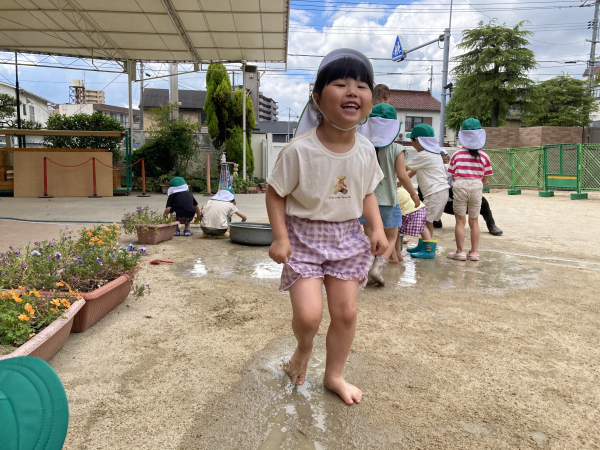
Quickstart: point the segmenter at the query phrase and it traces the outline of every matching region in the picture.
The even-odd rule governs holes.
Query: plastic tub
[[[230,224],[230,240],[236,243],[245,245],[268,246],[272,244],[273,240],[273,236],[270,224],[266,223],[236,222]]]

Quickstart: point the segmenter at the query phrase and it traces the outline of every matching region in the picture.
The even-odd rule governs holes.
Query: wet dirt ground
[[[50,362],[65,384],[70,406],[70,426],[64,449],[414,449],[538,449],[600,449],[600,375],[599,324],[600,253],[594,244],[600,228],[600,209],[596,203],[547,202],[531,197],[505,199],[493,196],[497,223],[506,231],[503,237],[482,236],[481,262],[452,262],[444,257],[454,243],[449,219],[437,233],[439,253],[434,261],[410,260],[386,267],[387,288],[369,286],[360,294],[357,334],[345,371],[346,378],[366,392],[361,405],[347,406],[323,387],[324,341],[329,319],[326,311],[318,336],[305,387],[291,387],[280,368],[294,350],[289,296],[277,291],[280,267],[268,260],[267,248],[242,247],[225,240],[181,238],[150,248],[137,281],[152,286],[152,296],[134,300],[130,298],[85,333],[74,335]],[[543,222],[523,219],[521,211],[533,206],[530,218],[543,217]],[[155,258],[174,260],[174,265],[148,265]],[[586,238],[577,231],[586,228],[590,250],[581,251]],[[523,236],[514,235],[515,223],[524,226]],[[570,211],[568,215],[557,213],[557,208]]]

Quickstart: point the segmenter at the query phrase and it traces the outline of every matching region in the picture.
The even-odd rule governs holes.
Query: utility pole
[[[429,89],[430,93],[432,93],[433,89],[433,66],[434,65],[430,66],[430,72]]]
[[[591,46],[590,58],[588,68],[588,83],[590,91],[590,95],[594,95],[595,68],[596,47],[596,43],[598,34],[598,21],[600,0],[595,0],[595,8],[593,26],[593,33],[592,37]]]
[[[178,63],[171,63],[170,66],[170,102],[175,105],[175,108],[172,115],[172,119],[179,119],[179,111],[178,88]]]
[[[444,143],[445,119],[446,103],[446,87],[448,83],[448,72],[450,41],[450,29],[446,28],[444,32],[444,41],[442,79],[441,105],[440,114],[440,122],[439,143],[440,147],[443,147]]]
[[[286,143],[289,142],[289,137],[290,131],[289,131],[291,116],[291,111],[289,107],[288,110],[288,119],[287,128]]]
[[[242,75],[243,83],[242,81],[243,101],[243,135],[242,137],[243,141],[243,180],[246,181],[246,171],[247,173],[246,164],[246,65],[244,62],[242,65]]]
[[[15,52],[15,64],[16,86],[16,100],[17,106],[16,104],[17,114],[17,128],[21,130],[21,124],[20,101],[20,92],[18,76],[18,67],[17,52]],[[17,139],[18,143],[18,147],[21,147],[21,141],[22,137],[18,135]],[[6,144],[8,145],[8,141]]]
[[[144,79],[144,71],[143,62],[140,61],[140,94],[139,117],[139,124],[140,138],[139,142],[141,148],[145,143],[144,129],[143,120],[143,101]]]

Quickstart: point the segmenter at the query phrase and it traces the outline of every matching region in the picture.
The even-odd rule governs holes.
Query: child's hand
[[[388,248],[389,244],[384,232],[383,229],[373,232],[370,238],[371,244],[371,253],[376,256],[382,256]]]
[[[411,195],[411,199],[412,199],[415,205],[415,208],[418,208],[420,204],[420,200],[417,193]]]
[[[284,239],[276,239],[271,245],[269,251],[269,255],[272,260],[279,264],[285,264],[288,260],[292,253],[292,248],[288,238]]]

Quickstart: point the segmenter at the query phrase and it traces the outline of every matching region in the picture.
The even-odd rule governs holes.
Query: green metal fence
[[[490,157],[491,162],[494,173],[489,180],[489,187],[507,187],[514,191],[518,188],[524,188],[545,189],[545,170],[544,147],[531,147],[528,148],[485,150]]]
[[[520,188],[540,189],[540,197],[551,197],[554,190],[561,190],[576,191],[571,194],[572,199],[587,199],[587,194],[581,191],[600,191],[600,144],[555,144],[539,147],[486,150],[490,157],[494,173],[490,178],[489,187],[509,188],[508,194],[520,194]]]
[[[600,191],[600,144],[580,144],[578,171],[578,192],[585,191]]]

